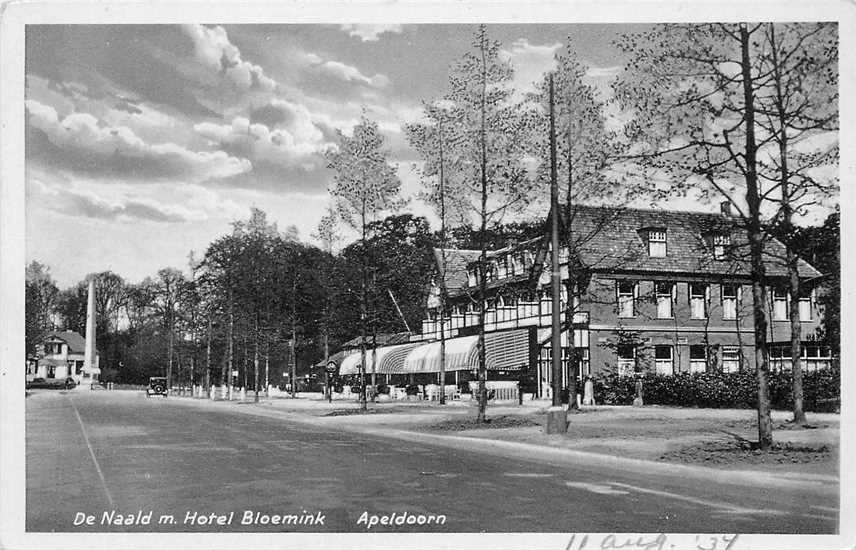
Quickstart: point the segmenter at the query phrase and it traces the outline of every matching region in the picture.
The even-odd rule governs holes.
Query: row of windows
[[[44,344],[44,353],[47,355],[57,355],[62,354],[64,343],[59,343],[49,342]]]
[[[534,256],[531,250],[526,250],[521,252],[488,259],[488,265],[486,271],[486,281],[490,282],[524,274],[526,269],[532,266],[534,262]],[[468,268],[468,285],[472,287],[478,285],[478,267],[474,265]]]
[[[618,317],[631,318],[636,316],[639,297],[639,285],[637,281],[617,280],[616,285]],[[674,318],[674,306],[677,301],[676,283],[668,281],[655,281],[654,286],[654,295],[656,306],[656,317],[666,319]],[[705,319],[709,316],[710,294],[710,285],[706,283],[689,283],[688,299],[691,319]],[[720,297],[723,320],[735,320],[742,296],[742,286],[735,284],[720,284]],[[772,319],[777,320],[787,320],[789,307],[787,298],[783,291],[771,289],[772,303]],[[812,312],[813,292],[800,298],[799,312],[801,321],[812,321]]]
[[[637,359],[637,347],[633,345],[618,345],[617,350],[617,363],[619,375],[626,375],[642,371]],[[674,346],[670,345],[654,345],[654,363],[656,374],[673,374],[675,366]],[[707,370],[709,358],[707,345],[689,345],[690,357],[690,372],[703,372]],[[739,346],[722,346],[721,351],[722,368],[724,372],[737,372],[740,368],[741,360]]]

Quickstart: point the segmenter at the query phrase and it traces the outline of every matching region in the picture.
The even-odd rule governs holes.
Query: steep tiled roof
[[[739,224],[739,219],[716,214],[694,212],[581,206],[575,208],[570,224],[573,242],[577,243],[581,262],[591,269],[599,271],[637,271],[745,275],[750,274],[749,248],[745,230]],[[785,276],[787,272],[785,261],[785,247],[776,239],[769,239],[765,245],[765,265],[768,276]],[[661,258],[649,256],[644,231],[650,228],[665,229],[667,238],[667,256]],[[709,238],[714,233],[731,235],[731,252],[729,260],[715,260]],[[798,266],[801,277],[816,277],[821,273],[801,259]],[[563,220],[564,227],[568,227],[567,220]]]
[[[435,259],[438,268],[441,264],[442,259],[441,254],[445,251],[446,271],[445,284],[448,292],[453,293],[466,288],[468,283],[467,265],[478,260],[481,251],[475,250],[449,249],[434,248]]]
[[[69,349],[69,353],[77,353],[81,354],[85,353],[85,338],[78,333],[73,331],[52,331],[47,333],[45,340],[53,338],[60,339],[68,345]]]
[[[695,212],[604,207],[576,206],[569,221],[562,216],[562,231],[569,227],[579,262],[592,271],[612,273],[631,272],[670,273],[745,276],[750,274],[749,249],[746,233],[738,218],[715,214]],[[446,249],[447,271],[446,284],[451,295],[467,287],[466,266],[479,258],[479,251]],[[785,249],[781,242],[771,238],[765,243],[765,265],[768,277],[786,276]],[[647,229],[666,229],[667,257],[649,257],[646,238]],[[714,234],[729,234],[731,239],[730,254],[726,260],[715,260],[710,240]],[[812,266],[800,258],[798,265],[800,276],[807,278],[816,277],[821,274]],[[543,245],[537,239],[518,244],[515,248],[537,248]],[[489,253],[492,257],[510,249],[506,248]],[[439,260],[439,251],[435,249],[435,254]]]

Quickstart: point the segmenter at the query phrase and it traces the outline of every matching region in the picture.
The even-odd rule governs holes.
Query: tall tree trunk
[[[483,26],[480,31],[480,48],[482,61],[480,141],[481,155],[480,163],[481,175],[480,238],[479,277],[479,313],[477,346],[478,350],[478,407],[477,422],[481,423],[486,421],[486,406],[487,402],[486,379],[485,316],[486,311],[487,261],[487,200],[488,196],[487,177],[486,111],[486,94],[487,80],[485,31]]]
[[[195,333],[192,341],[192,345],[190,357],[189,372],[189,383],[192,393],[194,389],[194,376],[195,366],[196,350],[196,346]]]
[[[374,322],[372,324],[372,359],[371,382],[372,387],[371,400],[374,404],[376,400],[377,389],[376,380],[376,372],[377,364],[376,366],[377,354],[377,328]]]
[[[243,339],[243,352],[242,387],[245,396],[248,383],[249,357],[249,348],[246,334],[244,334]]]
[[[766,312],[766,274],[763,256],[764,240],[761,224],[760,197],[756,164],[757,148],[755,137],[755,118],[754,95],[752,87],[752,66],[750,58],[750,37],[746,23],[741,23],[739,27],[741,47],[741,64],[745,113],[744,117],[746,129],[745,158],[745,176],[747,188],[746,197],[749,215],[747,222],[747,235],[750,245],[753,299],[754,335],[758,397],[757,407],[759,446],[762,450],[768,450],[772,445],[773,439],[769,392],[769,370],[766,340],[767,321]]]
[[[561,407],[562,375],[561,315],[561,274],[559,262],[559,220],[560,214],[558,196],[558,186],[555,129],[554,96],[553,77],[551,73],[549,81],[549,100],[550,182],[551,212],[549,240],[551,249],[551,343],[552,403],[553,407]]]
[[[234,354],[234,314],[232,296],[232,292],[230,288],[229,294],[228,315],[227,352],[227,396],[228,400],[232,400],[233,388]]]
[[[296,347],[296,327],[292,323],[291,344],[291,377],[292,381],[291,390],[291,394],[292,398],[296,398],[297,388],[297,370]]]
[[[361,355],[360,362],[360,400],[361,410],[367,410],[366,387],[366,351],[367,329],[367,288],[368,284],[367,279],[367,247],[366,238],[367,224],[366,219],[365,198],[362,202],[361,223],[361,254],[362,258],[361,265],[361,285],[360,308],[360,330],[361,336],[360,351]]]
[[[781,66],[779,62],[774,23],[770,25],[770,41],[776,99],[775,100],[777,115],[779,119],[779,145],[780,183],[782,199],[781,209],[782,225],[785,238],[790,313],[789,311],[791,346],[792,392],[793,400],[793,422],[801,426],[806,423],[803,399],[803,376],[801,358],[802,351],[801,340],[801,328],[799,308],[800,294],[800,280],[798,270],[798,259],[795,253],[792,239],[794,235],[793,208],[790,192],[790,177],[788,160],[789,144],[787,129],[787,115],[783,98]]]
[[[270,346],[269,341],[266,341],[265,362],[265,385],[264,383],[265,390],[265,394],[266,398],[270,397],[269,391],[270,387],[269,370]]]
[[[571,109],[570,118],[568,124],[567,145],[568,183],[565,208],[567,224],[564,228],[564,241],[567,254],[567,269],[568,273],[567,288],[566,317],[568,345],[568,372],[569,408],[574,410],[578,409],[576,397],[577,391],[578,362],[576,357],[574,335],[575,335],[574,320],[576,309],[574,302],[576,285],[576,279],[573,260],[576,255],[571,253],[574,247],[573,236],[573,209],[572,204],[573,194],[573,137],[572,133],[573,115],[573,109]]]
[[[206,349],[206,368],[204,385],[206,393],[210,392],[210,384],[211,362],[212,325],[212,320],[209,315],[208,322],[207,332]]]
[[[257,403],[259,402],[259,331],[257,326],[256,329],[254,348],[254,356],[253,360],[254,366],[254,402]]]
[[[174,334],[173,336],[174,329],[172,325],[172,320],[170,319],[168,326],[168,354],[167,379],[167,388],[172,390],[172,384],[174,345]]]

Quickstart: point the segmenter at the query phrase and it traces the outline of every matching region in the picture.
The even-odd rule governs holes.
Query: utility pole
[[[445,188],[444,173],[443,115],[441,115],[438,125],[439,141],[439,191],[441,228],[440,232],[441,246],[440,257],[441,261],[439,290],[440,306],[439,310],[440,316],[440,404],[445,406],[446,402],[445,388],[446,380],[446,341],[445,330],[446,294],[445,290],[446,262],[445,252],[446,246],[445,205],[444,186]]]
[[[551,190],[550,227],[551,259],[551,307],[552,311],[551,336],[552,359],[551,363],[552,383],[552,406],[548,412],[548,420],[546,426],[547,433],[567,433],[567,415],[562,407],[561,396],[562,363],[561,330],[561,273],[559,263],[559,212],[556,149],[554,102],[554,89],[553,74],[549,75],[550,163]]]

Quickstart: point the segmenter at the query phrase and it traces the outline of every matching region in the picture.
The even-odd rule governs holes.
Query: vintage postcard
[[[854,545],[851,457],[847,325],[848,213],[852,213],[854,12],[852,4],[828,1],[812,4],[664,3],[293,3],[8,3],[2,11],[2,175],[0,181],[2,444],[0,545],[6,548],[351,547],[625,549],[847,548]]]

